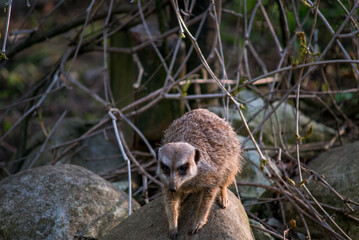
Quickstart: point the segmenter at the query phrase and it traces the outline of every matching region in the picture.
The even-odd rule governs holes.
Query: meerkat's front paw
[[[196,233],[201,229],[202,229],[202,227],[207,223],[203,221],[198,222],[200,223],[195,224],[195,225],[189,233],[191,235],[195,234]]]
[[[224,208],[228,207],[228,204],[227,189],[226,187],[223,187],[217,196],[217,201],[218,205],[222,208]]]
[[[217,204],[218,204],[220,208],[224,209],[227,208],[228,204],[228,200],[226,201],[221,200],[217,200]]]
[[[172,240],[176,240],[178,236],[178,229],[176,228],[170,228],[169,231],[170,235],[170,239]]]
[[[224,194],[222,193],[218,195],[217,200],[217,204],[223,209],[228,207],[229,201],[227,195],[228,194]]]

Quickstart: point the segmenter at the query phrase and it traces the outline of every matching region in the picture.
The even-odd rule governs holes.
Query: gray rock
[[[295,129],[295,109],[289,104],[282,103],[277,109],[273,115],[264,123],[263,132],[263,141],[270,145],[274,145],[275,142],[279,143],[279,138],[278,133],[282,132],[284,141],[290,144],[294,144],[296,142]],[[255,118],[248,123],[248,124],[251,129],[253,129],[260,125],[264,117],[272,108],[268,107],[268,111],[266,113],[263,109],[265,105],[264,101],[257,95],[249,90],[245,90],[238,93],[237,97],[246,102],[246,108],[243,112],[244,116],[247,121],[253,117]],[[310,137],[305,140],[307,142],[316,142],[329,140],[335,135],[335,130],[311,119],[300,111],[299,116],[299,127],[300,133],[304,137],[311,124],[313,128],[313,131]],[[229,111],[229,119],[233,124],[234,127],[238,128],[242,126],[242,120],[237,110],[233,111]],[[224,116],[224,111],[223,107],[210,107],[209,110],[221,116]],[[275,107],[280,103],[275,101],[272,105]],[[278,124],[280,128],[279,130]]]
[[[252,227],[254,238],[257,240],[274,240],[274,238],[269,234],[260,230],[261,229],[253,228]],[[264,226],[260,223],[252,219],[250,219],[250,223],[253,225],[257,226],[261,228],[264,228]]]
[[[325,180],[338,192],[346,198],[354,201],[358,203],[359,201],[359,188],[357,187],[359,182],[359,141],[353,143],[344,145],[340,147],[331,150],[320,155],[308,164],[309,167],[325,177]],[[328,204],[345,209],[347,208],[342,201],[331,192],[316,181],[311,181],[308,185],[309,190],[312,192],[319,202]],[[359,226],[358,222],[352,220],[340,214],[336,214],[335,220],[352,239],[359,239]],[[356,213],[350,213],[358,219],[359,217],[359,213],[357,210]]]
[[[311,161],[307,166],[317,172],[319,175],[324,176],[325,180],[339,193],[346,198],[359,203],[359,188],[357,187],[359,182],[359,141],[353,143],[347,144],[337,148],[332,149],[327,152],[321,154],[316,158]],[[316,180],[312,179],[307,185],[309,190],[320,203],[328,204],[337,208],[348,209],[342,200]],[[335,213],[327,209],[329,214],[331,214],[337,224],[353,239],[359,239],[359,223],[339,213]],[[310,224],[310,229],[319,239],[328,239],[326,232],[315,224]],[[288,209],[292,214],[288,217],[296,219],[300,228],[301,219],[297,218],[298,214],[291,206]],[[358,209],[355,213],[349,212],[352,215],[358,219],[359,217]],[[303,174],[303,179],[309,178],[307,174]],[[298,183],[298,179],[294,179]],[[330,224],[330,220],[326,221]],[[337,230],[334,226],[333,229]]]
[[[265,175],[265,173],[268,173],[268,169],[265,167],[263,173],[260,169],[261,158],[256,150],[248,150],[244,152],[246,160],[244,163],[243,168],[239,177],[240,181],[244,182],[248,182],[262,184],[269,186],[273,184],[269,180]],[[253,198],[257,198],[261,197],[266,190],[262,188],[250,186],[239,186],[239,191],[241,196],[246,197]],[[246,148],[254,148],[254,145],[252,141],[247,141],[243,147]],[[272,166],[277,173],[281,176],[281,173],[276,165],[272,164]],[[240,142],[243,143],[244,138],[239,135]]]
[[[179,235],[178,239],[189,239],[193,240],[204,239],[209,240],[213,239],[228,240],[248,240],[253,239],[247,215],[240,201],[232,192],[228,191],[229,201],[229,206],[225,209],[220,209],[217,203],[213,205],[207,224],[197,233],[193,235],[187,235],[194,221],[195,213],[198,203],[198,196],[194,194],[189,197],[183,204],[182,211],[179,220]],[[125,240],[136,240],[143,239],[150,240],[169,239],[168,226],[167,218],[165,212],[163,198],[158,198],[143,207],[122,222],[101,239],[106,240],[122,239]]]
[[[105,180],[84,168],[73,165],[59,165],[55,166],[46,166],[24,171],[6,178],[0,182],[0,239],[73,239],[74,235],[84,236],[94,238],[100,237],[106,233],[120,222],[127,217],[128,209],[128,195],[113,186]],[[132,206],[138,208],[139,204],[133,201]]]

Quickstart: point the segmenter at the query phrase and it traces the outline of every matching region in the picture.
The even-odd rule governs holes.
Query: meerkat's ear
[[[196,147],[195,151],[195,155],[194,159],[196,164],[197,164],[200,158],[200,152]]]
[[[159,158],[159,151],[162,149],[160,148],[156,148],[155,151],[156,156],[156,160],[160,159]]]

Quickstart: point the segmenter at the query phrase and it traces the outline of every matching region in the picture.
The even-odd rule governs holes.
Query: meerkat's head
[[[198,170],[197,168],[197,164],[200,158],[200,151],[188,143],[180,142],[174,143],[168,143],[161,147],[158,151],[157,157],[158,159],[158,167],[159,175],[161,179],[164,184],[169,190],[173,192],[178,190],[182,185],[182,184],[196,176]]]

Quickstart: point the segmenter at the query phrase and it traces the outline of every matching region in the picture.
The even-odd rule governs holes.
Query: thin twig
[[[108,104],[110,100],[110,95],[111,97],[111,101],[114,106],[114,100],[111,93],[109,80],[108,79],[108,72],[107,53],[107,44],[108,38],[107,40],[108,34],[108,27],[112,11],[113,5],[114,0],[111,0],[110,3],[108,10],[108,14],[105,21],[105,24],[103,32],[103,83],[104,85],[105,99]]]
[[[2,53],[5,54],[6,52],[6,46],[8,34],[9,31],[10,21],[12,6],[12,0],[9,0],[7,4],[6,10],[7,12],[7,17],[5,30],[5,34],[3,38],[3,40]]]
[[[140,86],[142,79],[144,71],[144,69],[136,53],[135,53],[133,54],[132,55],[133,59],[135,63],[136,63],[138,68],[138,72],[137,81],[133,84],[133,88],[136,89],[138,89]]]
[[[124,159],[127,163],[128,173],[128,182],[129,194],[128,192],[129,197],[128,204],[129,204],[128,211],[128,216],[131,214],[132,210],[132,184],[131,175],[131,171],[130,162],[124,150],[121,139],[120,140],[119,132],[118,130],[116,121],[117,119],[113,114],[110,109],[108,112],[109,116],[111,117],[114,131],[119,147],[121,152]]]

